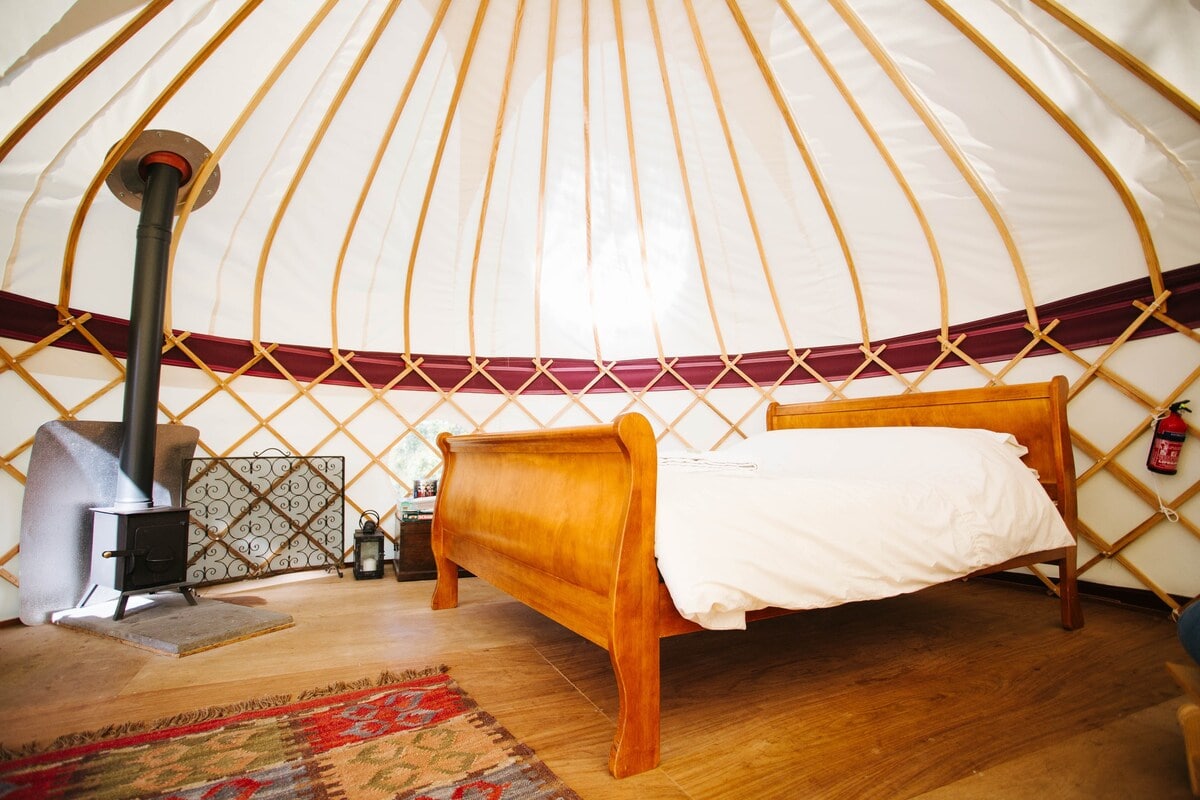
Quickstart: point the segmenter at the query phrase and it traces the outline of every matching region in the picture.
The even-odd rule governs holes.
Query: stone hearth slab
[[[173,592],[130,596],[124,617],[116,622],[112,619],[116,606],[116,600],[58,612],[52,616],[53,622],[64,627],[116,640],[158,653],[179,657],[214,648],[290,627],[295,623],[290,615],[206,598],[197,598],[197,606],[188,605],[182,594]]]

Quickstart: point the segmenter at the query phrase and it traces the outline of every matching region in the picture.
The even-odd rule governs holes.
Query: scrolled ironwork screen
[[[214,584],[308,569],[344,567],[344,457],[335,456],[256,455],[252,457],[198,458],[187,460],[183,498],[190,514],[187,580],[195,585]]]

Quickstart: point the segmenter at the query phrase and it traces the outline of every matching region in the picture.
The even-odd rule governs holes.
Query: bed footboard
[[[658,616],[659,584],[654,559],[654,508],[656,484],[656,443],[650,424],[639,414],[627,414],[606,425],[516,433],[438,437],[445,464],[430,537],[438,574],[432,605],[437,610],[456,606],[460,566],[610,652],[619,698],[617,730],[608,766],[618,778],[655,767],[659,758],[659,655]]]

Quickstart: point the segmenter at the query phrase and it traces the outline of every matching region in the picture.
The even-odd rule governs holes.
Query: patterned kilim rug
[[[378,680],[331,686],[299,696],[266,698],[232,707],[202,710],[167,720],[63,737],[49,745],[0,749],[0,798],[137,798],[273,800],[308,798],[443,800],[459,798],[579,800],[539,759],[482,709],[442,669],[415,677],[386,674]]]

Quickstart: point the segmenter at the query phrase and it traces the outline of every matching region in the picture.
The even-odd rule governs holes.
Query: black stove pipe
[[[146,183],[137,231],[122,421],[124,430],[119,459],[115,507],[121,509],[152,507],[158,402],[162,356],[165,297],[174,212],[181,183],[186,180],[187,162],[173,153],[153,153],[141,162]]]

